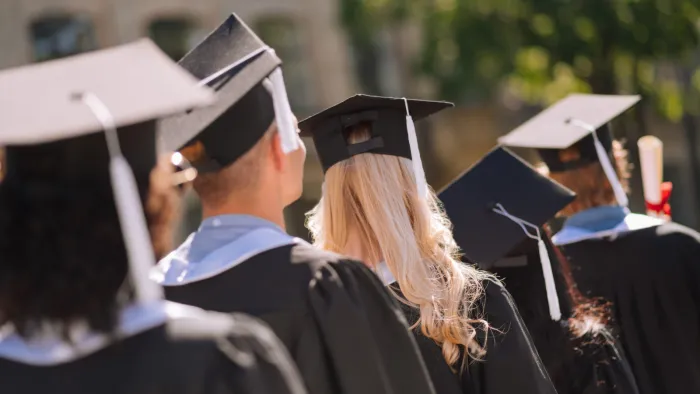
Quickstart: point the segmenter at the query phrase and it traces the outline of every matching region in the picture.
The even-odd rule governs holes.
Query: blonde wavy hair
[[[443,356],[452,369],[462,359],[462,369],[470,357],[479,360],[487,350],[476,339],[478,326],[488,333],[489,326],[476,306],[483,293],[483,281],[493,276],[459,261],[459,251],[451,233],[451,223],[442,210],[432,190],[426,199],[419,198],[411,161],[400,157],[366,153],[356,155],[329,168],[326,174],[322,198],[316,207],[307,214],[307,226],[313,237],[315,246],[343,254],[354,236],[363,249],[363,258],[374,263],[384,260],[397,280],[404,297],[396,297],[403,303],[419,310],[420,317],[411,328],[420,327],[422,333],[441,346]],[[347,139],[351,144],[369,140],[370,134],[366,124],[351,129]]]

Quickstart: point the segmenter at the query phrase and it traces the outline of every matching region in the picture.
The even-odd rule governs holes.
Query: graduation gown
[[[700,234],[674,222],[650,227],[616,233],[614,237],[590,238],[577,242],[561,245],[560,249],[571,263],[574,276],[581,290],[588,296],[605,298],[611,302],[615,323],[619,326],[621,342],[629,359],[641,393],[652,394],[700,393]]]
[[[606,329],[594,335],[588,334],[576,339],[568,327],[567,317],[571,315],[571,307],[564,280],[559,274],[559,266],[550,241],[545,239],[548,248],[559,296],[563,317],[558,323],[550,318],[540,259],[536,243],[528,239],[518,248],[526,253],[494,263],[488,270],[501,277],[513,297],[558,394],[635,394],[639,393],[631,368],[617,339]]]
[[[303,384],[284,347],[268,328],[258,321],[240,314],[230,316],[202,311],[196,308],[168,303],[164,308],[149,308],[124,322],[119,331],[129,334],[117,340],[98,335],[86,336],[71,346],[55,339],[43,338],[40,342],[29,345],[14,334],[0,340],[0,393],[15,394],[153,394],[158,393],[181,394],[305,394]]]
[[[263,248],[251,246],[236,264],[227,266],[212,275],[205,274],[183,284],[165,286],[166,296],[171,300],[221,312],[245,312],[265,320],[286,346],[299,369],[310,394],[342,393],[353,394],[418,393],[422,394],[434,392],[419,352],[396,301],[392,299],[374,273],[361,263],[344,260],[338,255],[320,250],[300,240],[291,243],[281,242],[281,246]],[[266,237],[256,236],[245,242],[249,246],[257,240],[269,245],[275,235],[270,233]]]
[[[488,281],[484,284],[486,293],[481,297],[479,308],[485,312],[484,317],[492,327],[501,332],[491,330],[486,336],[484,332],[479,333],[478,338],[481,343],[486,345],[486,354],[482,361],[471,360],[464,370],[456,373],[452,372],[442,356],[441,348],[432,340],[422,335],[419,328],[414,329],[414,333],[438,394],[508,394],[512,393],[527,394],[557,394],[524,325],[510,294],[500,283]],[[402,304],[403,310],[410,322],[418,321],[418,310]],[[394,290],[401,294],[397,284],[392,284]]]

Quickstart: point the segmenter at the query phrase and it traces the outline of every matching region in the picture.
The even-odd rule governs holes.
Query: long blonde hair
[[[482,281],[492,276],[459,261],[459,251],[451,232],[451,223],[440,207],[432,190],[426,199],[419,198],[410,160],[394,156],[366,153],[357,155],[336,164],[327,170],[322,198],[318,204],[308,215],[307,225],[318,247],[340,253],[346,249],[352,235],[356,232],[365,257],[373,262],[384,260],[395,277],[405,298],[399,301],[420,310],[420,317],[413,327],[420,326],[422,333],[433,340],[442,347],[442,355],[453,369],[460,359],[464,362],[470,357],[480,360],[486,350],[476,339],[478,325],[487,333],[488,324],[480,315],[476,305],[483,292]],[[369,139],[370,135],[366,124],[352,129],[348,137],[349,143],[357,143]],[[461,349],[466,349],[462,357]]]

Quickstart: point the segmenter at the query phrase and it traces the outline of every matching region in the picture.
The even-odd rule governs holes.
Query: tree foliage
[[[700,0],[342,0],[342,21],[355,45],[371,45],[376,32],[387,25],[406,22],[420,24],[423,38],[420,59],[415,59],[417,72],[433,79],[442,97],[457,101],[467,100],[471,97],[487,97],[504,88],[529,103],[547,105],[572,92],[617,93],[638,93],[654,98],[658,109],[671,120],[679,120],[685,111],[700,113],[700,71],[691,70],[686,81],[677,72],[678,66],[691,67],[691,54],[698,51],[700,20]]]

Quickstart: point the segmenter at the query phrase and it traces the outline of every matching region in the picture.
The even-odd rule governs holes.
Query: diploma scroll
[[[648,215],[668,220],[670,220],[670,209],[669,200],[672,187],[671,182],[663,182],[663,144],[661,140],[653,136],[645,136],[638,139],[638,144],[644,195]]]

